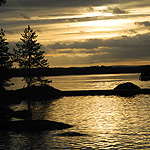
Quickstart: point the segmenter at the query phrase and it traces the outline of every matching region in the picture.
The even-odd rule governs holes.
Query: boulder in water
[[[115,86],[114,90],[128,90],[133,89],[131,90],[135,89],[133,90],[139,90],[140,88],[140,87],[136,85],[131,82],[125,82],[127,83],[119,84],[116,88]]]

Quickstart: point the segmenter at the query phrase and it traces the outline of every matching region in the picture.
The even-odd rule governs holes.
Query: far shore
[[[141,73],[144,67],[146,66],[122,66],[118,67],[106,66],[92,66],[90,67],[78,67],[60,68],[45,68],[31,69],[30,72],[32,76],[53,76],[70,75],[82,75],[99,74],[113,74],[130,73]],[[27,70],[28,69],[11,69],[10,73],[12,77],[22,77],[26,74]]]

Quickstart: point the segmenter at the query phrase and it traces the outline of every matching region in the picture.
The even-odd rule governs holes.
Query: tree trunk
[[[31,77],[29,77],[29,82],[27,82],[27,87],[30,87],[31,85]]]

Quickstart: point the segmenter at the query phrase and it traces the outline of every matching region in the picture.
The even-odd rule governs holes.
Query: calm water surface
[[[70,124],[75,126],[73,128],[57,131],[51,131],[31,133],[27,132],[10,132],[0,133],[0,149],[21,150],[33,150],[66,149],[128,149],[126,150],[135,149],[150,149],[150,95],[137,95],[133,97],[104,96],[84,96],[64,97],[57,99],[46,101],[33,103],[32,106],[34,119],[44,119],[56,121]],[[74,76],[70,76],[48,77],[48,78],[53,80],[52,86],[59,89],[64,90],[75,90],[80,89],[84,90],[89,89],[112,89],[120,83],[130,81],[143,88],[149,88],[150,82],[143,82],[138,80],[139,74],[112,74],[110,75],[94,75]],[[58,133],[63,133],[66,132],[76,132],[86,134],[85,136],[58,136]],[[17,110],[26,109],[27,107],[26,102],[22,102],[20,105],[11,106],[12,109]],[[19,88],[25,84],[21,82],[21,78],[14,78],[13,81],[17,84],[12,88]]]

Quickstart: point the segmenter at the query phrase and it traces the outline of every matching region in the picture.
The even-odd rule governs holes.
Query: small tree
[[[20,43],[16,44],[16,45],[18,49],[14,49],[14,54],[16,62],[18,62],[20,68],[26,69],[26,73],[24,75],[24,79],[27,84],[27,87],[31,87],[30,86],[38,81],[41,82],[43,81],[43,78],[40,76],[35,76],[31,71],[32,69],[37,68],[43,68],[48,67],[48,64],[46,59],[45,58],[44,53],[45,52],[40,50],[41,46],[39,42],[38,44],[36,39],[37,37],[36,32],[32,30],[29,25],[28,25],[27,29],[26,27],[23,34],[21,34],[22,38],[21,39],[22,43]]]
[[[7,39],[5,37],[5,31],[2,29],[0,29],[0,90],[4,89],[4,86],[9,86],[13,83],[10,83],[10,79],[11,77],[9,71],[9,70],[12,66],[12,62],[11,58],[12,54],[7,51],[9,51],[8,44],[10,43],[6,42]]]

